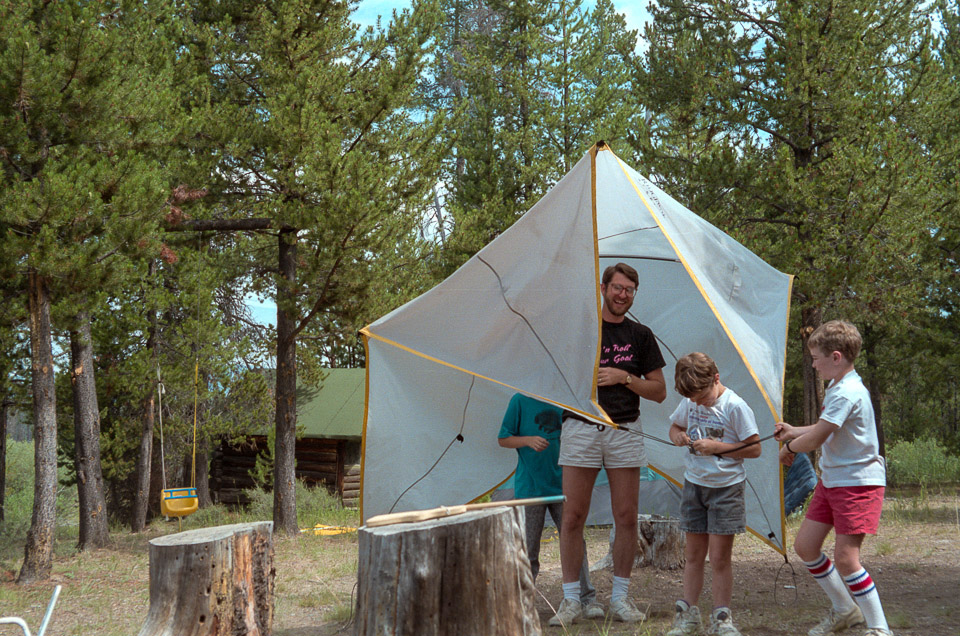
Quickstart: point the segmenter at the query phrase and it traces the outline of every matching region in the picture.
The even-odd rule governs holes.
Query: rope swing
[[[161,460],[163,489],[161,495],[161,513],[168,517],[177,517],[182,528],[182,517],[190,515],[198,510],[199,502],[196,486],[196,461],[199,375],[200,300],[198,295],[197,304],[197,332],[196,336],[197,344],[197,349],[195,361],[194,386],[193,436],[190,487],[166,488],[163,439],[162,398],[164,390],[160,375],[159,363],[157,369],[160,418]],[[200,238],[198,236],[198,269],[202,258],[202,251],[199,247]]]

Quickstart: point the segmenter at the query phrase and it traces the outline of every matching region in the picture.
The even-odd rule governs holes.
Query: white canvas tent
[[[621,161],[601,141],[524,216],[439,285],[362,330],[367,348],[367,398],[362,461],[361,518],[380,513],[466,503],[492,490],[513,472],[517,456],[496,444],[497,433],[510,396],[520,392],[607,420],[595,399],[600,333],[600,274],[607,265],[623,260],[640,272],[639,291],[630,315],[653,329],[664,356],[668,398],[663,404],[640,400],[643,431],[666,440],[669,416],[681,398],[673,390],[673,370],[677,357],[692,351],[704,351],[717,360],[723,382],[746,400],[756,414],[761,437],[769,436],[781,413],[791,277],[775,270],[743,246],[679,204]],[[782,488],[776,441],[763,442],[761,458],[746,461],[748,480],[746,492],[749,529],[782,553],[783,547]],[[647,439],[645,444],[652,469],[681,484],[685,450]]]

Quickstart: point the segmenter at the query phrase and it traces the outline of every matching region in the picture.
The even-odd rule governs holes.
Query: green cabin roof
[[[365,369],[348,369],[338,368],[325,370],[326,376],[319,388],[301,388],[298,392],[298,426],[303,428],[305,437],[320,438],[362,439],[365,392]]]

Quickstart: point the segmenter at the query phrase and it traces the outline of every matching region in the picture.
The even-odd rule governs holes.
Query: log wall
[[[243,504],[249,503],[242,490],[256,486],[248,473],[255,467],[257,455],[268,449],[266,436],[248,436],[244,442],[232,446],[225,441],[218,446],[213,455],[210,472],[210,483],[211,495],[216,503]],[[344,486],[344,464],[346,441],[334,439],[303,438],[296,441],[296,477],[311,485],[322,485],[332,492],[342,495]]]

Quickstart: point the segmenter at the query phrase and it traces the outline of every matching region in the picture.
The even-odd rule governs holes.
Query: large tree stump
[[[671,570],[683,567],[684,563],[685,535],[680,529],[678,519],[652,515],[640,514],[638,518],[638,541],[637,552],[633,568],[652,566],[658,569]],[[616,528],[611,528],[608,553],[591,567],[591,572],[613,567],[612,555]]]
[[[541,634],[534,598],[534,583],[524,544],[523,528],[524,524],[523,509],[498,507],[427,521],[360,529],[357,614],[355,634],[384,636],[533,635]]]
[[[274,577],[272,535],[272,522],[254,522],[187,531],[154,539],[149,542],[150,604],[148,616],[138,636],[269,636],[272,632]]]

